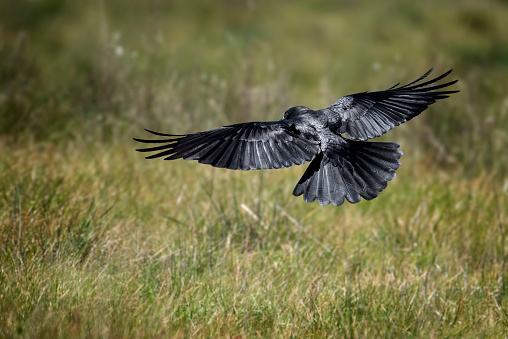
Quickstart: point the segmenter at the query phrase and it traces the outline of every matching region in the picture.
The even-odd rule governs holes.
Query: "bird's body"
[[[457,82],[453,81],[444,84],[428,86],[448,75],[451,70],[430,81],[419,83],[431,73],[432,69],[416,81],[404,86],[395,86],[385,91],[359,93],[343,97],[326,109],[316,110],[301,106],[291,107],[279,121],[263,122],[251,122],[222,127],[214,130],[185,135],[174,135],[148,131],[153,134],[167,138],[160,140],[134,139],[140,142],[163,145],[136,150],[142,152],[156,152],[147,159],[162,157],[166,160],[178,159],[193,160],[216,167],[240,170],[269,169],[287,167],[312,161],[293,191],[294,196],[304,195],[304,201],[311,202],[317,199],[320,205],[341,205],[345,199],[352,203],[359,202],[363,196],[367,201],[377,197],[395,175],[395,171],[400,165],[399,159],[403,153],[398,150],[399,145],[395,143],[365,142],[365,140],[377,137],[419,114],[438,99],[445,98],[458,91],[436,91]],[[345,134],[349,139],[344,138],[341,134]]]

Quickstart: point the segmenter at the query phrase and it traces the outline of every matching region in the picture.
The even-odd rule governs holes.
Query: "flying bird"
[[[352,203],[358,203],[361,199],[370,200],[378,196],[395,174],[400,165],[399,159],[402,155],[398,143],[384,142],[366,142],[366,140],[378,137],[423,112],[429,105],[459,91],[443,89],[454,84],[459,80],[435,84],[450,74],[451,70],[431,80],[423,81],[432,72],[433,68],[418,79],[403,86],[399,83],[385,91],[365,92],[344,96],[327,108],[316,110],[301,106],[289,108],[279,121],[250,122],[231,125],[208,131],[182,135],[167,134],[145,130],[164,139],[133,139],[139,142],[158,145],[135,150],[141,152],[155,152],[146,159],[159,158],[193,160],[216,167],[237,170],[252,170],[284,168],[312,161],[292,192],[294,196],[302,196],[307,203],[317,200],[320,205],[342,205],[345,199]]]

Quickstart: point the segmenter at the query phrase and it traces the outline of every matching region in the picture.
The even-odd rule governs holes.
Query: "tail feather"
[[[395,171],[400,165],[399,159],[403,153],[398,150],[399,145],[395,143],[388,143],[349,141],[348,146],[333,154],[326,154],[320,153],[311,163],[293,191],[294,196],[303,195],[305,202],[311,202],[317,199],[320,205],[332,204],[339,207],[346,199],[351,203],[357,203],[362,199],[369,200],[374,199],[387,186],[387,182],[395,177]]]
[[[325,194],[324,185],[324,171],[318,171],[317,176],[317,192],[316,196],[318,201],[320,204],[326,200],[323,199],[327,199],[328,195],[327,191]]]
[[[385,188],[386,188],[386,182],[374,172],[373,173],[367,163],[366,164],[364,160],[360,159],[359,160],[356,167],[357,177],[360,180],[362,180],[368,193],[369,197],[375,198],[377,196],[377,192],[379,192]],[[366,198],[367,200],[371,199]]]
[[[359,193],[362,191],[356,181],[354,177],[354,169],[350,162],[344,162],[344,166],[342,168],[342,173],[341,173],[343,181],[346,186],[346,192],[347,190],[346,199],[351,203],[356,203],[360,201],[361,197]]]
[[[305,187],[304,196],[308,197],[309,201],[314,201],[317,197],[318,192],[317,191],[317,181],[319,170],[315,172],[315,174],[310,177],[307,186]]]
[[[321,162],[323,158],[323,154],[321,153],[316,156],[316,157],[311,163],[306,170],[304,174],[295,188],[292,195],[298,196],[304,194],[304,200],[308,202],[312,202],[316,199],[316,195],[313,190],[313,182],[315,181],[316,175],[320,168]]]
[[[332,173],[331,179],[330,177],[329,182],[333,187],[333,191],[334,195],[331,197],[330,202],[336,206],[343,205],[345,197],[347,193],[346,185],[341,184],[342,180],[343,180],[338,168],[334,166],[325,166],[328,172]]]

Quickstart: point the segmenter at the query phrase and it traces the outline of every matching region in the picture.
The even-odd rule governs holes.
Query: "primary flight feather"
[[[279,121],[241,123],[203,132],[184,135],[167,134],[146,130],[150,133],[165,138],[153,140],[133,138],[139,142],[156,145],[136,150],[140,152],[153,152],[147,159],[162,157],[166,160],[184,159],[193,160],[216,167],[238,170],[270,169],[288,167],[312,161],[293,191],[294,196],[302,195],[307,203],[317,199],[320,205],[341,205],[345,199],[352,203],[357,203],[363,198],[369,201],[377,196],[395,176],[395,171],[400,165],[399,159],[402,155],[398,143],[374,142],[364,142],[369,139],[377,137],[423,112],[429,105],[458,91],[443,89],[456,83],[456,80],[440,84],[435,83],[450,74],[451,70],[431,80],[423,81],[433,70],[433,68],[415,81],[403,86],[396,85],[385,91],[359,93],[342,97],[328,108],[315,110],[300,106],[290,108]],[[340,134],[345,134],[349,139],[344,138]]]

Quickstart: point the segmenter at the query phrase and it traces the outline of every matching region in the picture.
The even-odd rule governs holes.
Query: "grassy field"
[[[49,0],[0,2],[0,320],[0,337],[346,337],[508,337],[507,215],[508,205],[508,3],[504,1],[429,1],[413,3],[402,1],[213,1],[90,1]],[[379,90],[416,78],[433,66],[441,73],[452,67],[460,93],[431,107],[424,114],[379,139],[399,142],[404,153],[396,177],[375,201],[322,207],[290,195],[305,167],[266,171],[229,171],[183,161],[145,161],[132,137],[146,137],[143,127],[170,133],[187,133],[250,120],[278,120],[289,106],[326,107],[343,95],[368,90]]]

